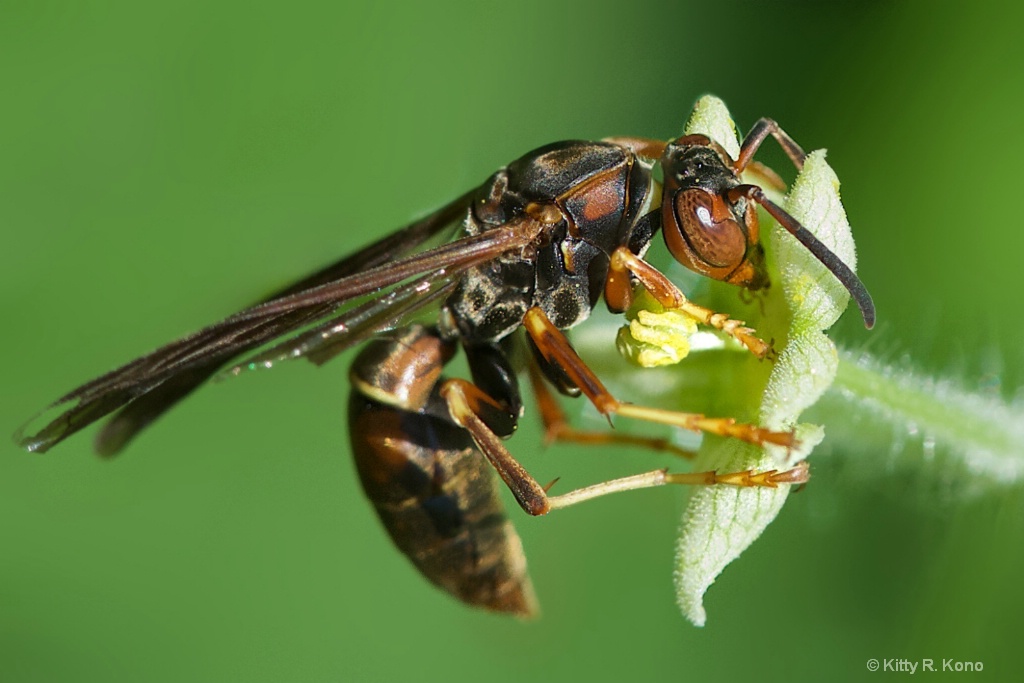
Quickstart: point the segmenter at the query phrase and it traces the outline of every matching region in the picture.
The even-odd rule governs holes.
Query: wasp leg
[[[550,322],[541,309],[535,307],[528,310],[524,318],[524,325],[528,334],[545,360],[561,369],[573,384],[579,388],[602,414],[609,418],[613,413],[638,419],[681,427],[688,430],[735,438],[757,445],[769,443],[791,448],[796,444],[793,432],[776,432],[748,424],[738,423],[732,418],[712,418],[696,413],[686,413],[646,407],[620,402],[604,386],[594,373],[577,354],[564,334]]]
[[[509,406],[501,401],[491,396],[471,382],[461,379],[449,379],[442,385],[441,396],[448,404],[450,412],[451,404],[448,394],[458,395],[460,404],[465,404],[466,408],[483,424],[487,431],[497,439],[508,438],[514,430],[514,424],[518,415],[509,411]]]
[[[637,155],[651,159],[659,159],[663,154],[668,143],[664,141],[654,139],[634,137],[608,137],[601,141],[618,145],[627,149]]]
[[[781,193],[785,193],[788,187],[784,180],[772,169],[766,165],[758,161],[750,161],[744,171],[747,174],[753,174],[758,180],[757,184],[763,187],[770,187]]]
[[[467,431],[509,488],[520,505],[527,513],[535,516],[615,492],[654,487],[668,484],[689,485],[726,485],[746,487],[775,487],[783,483],[802,483],[808,479],[806,463],[784,472],[773,470],[757,473],[749,470],[740,472],[720,474],[713,472],[671,474],[662,469],[608,481],[550,497],[547,492],[507,450],[501,440],[488,426],[474,408],[493,404],[495,400],[483,398],[483,392],[472,384],[462,380],[449,380],[442,385],[440,392],[446,402],[452,419]]]
[[[769,134],[773,136],[787,154],[798,170],[802,169],[806,155],[803,150],[773,119],[761,118],[756,122],[742,142],[740,153],[734,164],[734,169],[737,174],[745,169],[760,146]]]
[[[809,480],[809,470],[806,462],[802,462],[797,466],[786,471],[770,470],[759,472],[751,470],[720,474],[714,471],[691,473],[670,473],[663,469],[613,480],[578,489],[561,495],[548,497],[549,510],[562,508],[611,493],[670,484],[681,485],[726,485],[740,487],[755,487],[776,488],[781,484],[803,484]]]
[[[754,330],[745,326],[743,321],[731,319],[725,314],[717,312],[689,301],[682,293],[665,275],[625,247],[620,246],[613,252],[605,287],[605,297],[611,310],[620,312],[627,310],[632,300],[632,285],[630,274],[636,277],[656,300],[666,308],[680,310],[704,324],[718,329],[736,340],[757,357],[763,359],[771,354],[772,346],[754,335]]]
[[[541,372],[536,363],[530,363],[530,379],[545,430],[545,443],[549,445],[556,441],[599,445],[622,444],[642,447],[657,451],[667,452],[690,460],[696,455],[694,451],[681,448],[665,438],[651,438],[612,432],[580,430],[570,424],[557,399],[549,389]]]
[[[528,513],[535,516],[544,514],[551,509],[545,490],[506,449],[501,440],[479,415],[478,410],[481,405],[496,405],[494,401],[472,384],[463,380],[448,380],[441,386],[440,393],[447,404],[451,418],[468,432],[511,491],[522,508]]]

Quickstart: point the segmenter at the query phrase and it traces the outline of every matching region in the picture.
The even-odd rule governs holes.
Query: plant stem
[[[843,449],[887,454],[890,468],[874,468],[880,473],[892,468],[909,467],[929,476],[952,481],[958,479],[963,489],[977,494],[988,488],[1017,485],[1024,479],[1024,405],[1006,402],[998,395],[968,391],[951,380],[930,378],[900,367],[888,366],[866,355],[841,351],[839,368],[834,384],[808,417],[826,426],[829,442],[845,444]]]

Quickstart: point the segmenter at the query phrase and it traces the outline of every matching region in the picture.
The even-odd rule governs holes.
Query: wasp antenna
[[[745,185],[738,188],[746,196],[759,204],[818,259],[838,280],[848,291],[860,309],[866,328],[871,329],[875,323],[875,307],[871,296],[860,279],[841,259],[791,215],[766,197],[761,189],[753,185]]]

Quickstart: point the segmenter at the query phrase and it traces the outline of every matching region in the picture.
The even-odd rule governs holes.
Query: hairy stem
[[[954,491],[976,495],[993,488],[1019,485],[1024,479],[1024,406],[1019,402],[1006,402],[997,394],[968,391],[952,380],[928,377],[902,367],[888,366],[866,355],[840,351],[839,369],[832,388],[813,409],[813,419],[827,425],[829,440],[837,450],[884,456],[884,467],[880,467],[876,457],[867,457],[865,464],[879,474],[896,470],[914,470],[928,481],[946,480]]]

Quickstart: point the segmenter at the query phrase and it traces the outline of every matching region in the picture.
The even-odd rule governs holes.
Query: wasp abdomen
[[[432,411],[430,399],[415,408],[402,404],[406,395],[425,395],[404,385],[410,382],[435,382],[448,355],[443,342],[427,329],[416,326],[401,332],[398,339],[373,340],[353,364],[355,381],[349,409],[350,433],[357,470],[365,491],[394,543],[429,581],[470,605],[526,617],[536,613],[536,601],[519,536],[506,516],[492,468],[465,431]],[[419,368],[432,353],[437,362],[438,372],[407,372],[415,360]],[[382,388],[394,393],[396,401],[389,401]]]

